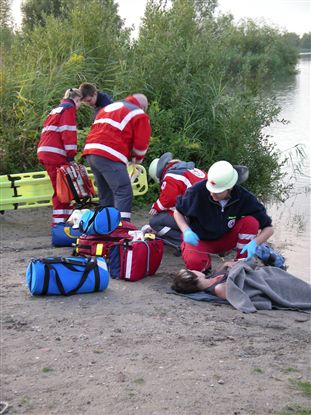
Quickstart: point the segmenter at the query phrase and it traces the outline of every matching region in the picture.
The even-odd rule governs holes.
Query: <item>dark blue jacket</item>
[[[258,201],[255,195],[238,185],[234,186],[231,193],[231,197],[228,201],[227,205],[223,208],[218,202],[213,201],[209,192],[206,187],[206,180],[203,180],[190,187],[183,196],[179,196],[176,203],[176,209],[188,219],[190,228],[198,235],[201,240],[217,240],[233,228],[235,221],[245,216],[252,216],[258,220],[261,229],[271,225],[271,218],[267,215],[265,207]]]
[[[111,97],[107,94],[102,92],[98,92],[97,95],[97,99],[95,105],[95,116],[99,110],[104,107],[112,103],[113,103],[113,101]]]

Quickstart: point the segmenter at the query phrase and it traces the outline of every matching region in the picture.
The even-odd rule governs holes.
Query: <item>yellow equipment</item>
[[[16,174],[0,175],[0,212],[1,212],[23,208],[32,208],[51,205],[51,201],[53,190],[49,177],[46,171],[39,172],[35,172]],[[142,165],[129,165],[128,169],[132,184],[133,194],[135,196],[140,196],[144,194],[148,191],[148,184],[146,170]],[[96,184],[90,168],[87,168],[89,176],[93,183],[96,191]],[[95,198],[91,200],[95,202],[99,199]]]

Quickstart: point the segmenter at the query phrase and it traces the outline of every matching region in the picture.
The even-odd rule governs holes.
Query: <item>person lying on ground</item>
[[[242,260],[223,263],[220,267],[208,276],[201,272],[196,270],[183,269],[176,274],[171,287],[175,292],[188,296],[193,299],[199,300],[212,301],[211,294],[229,302],[232,306],[240,311],[247,313],[251,313],[259,310],[281,309],[299,311],[305,312],[311,314],[311,285],[301,279],[294,276],[283,269],[276,267],[262,265],[253,259],[248,261]]]
[[[228,271],[237,261],[228,261],[225,262],[213,272],[212,272],[207,275],[200,271],[194,270],[185,269],[181,269],[174,277],[173,283],[171,287],[174,290],[179,293],[185,294],[196,293],[194,292],[204,291],[212,294],[223,299],[226,299],[226,286],[225,282],[227,277]]]
[[[220,161],[213,164],[208,171],[208,179],[200,181],[188,189],[184,195],[177,198],[174,218],[183,235],[183,242],[181,246],[182,257],[188,269],[203,271],[211,269],[211,259],[210,254],[223,254],[236,248],[236,259],[244,258],[251,259],[255,253],[256,247],[269,239],[273,233],[272,222],[271,218],[267,215],[265,207],[257,200],[256,196],[238,184],[238,173],[228,161]]]

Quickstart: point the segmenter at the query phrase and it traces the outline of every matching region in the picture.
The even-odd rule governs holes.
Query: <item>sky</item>
[[[294,32],[301,36],[304,33],[311,32],[311,0],[218,0],[219,7],[218,10],[225,13],[231,12],[237,22],[241,19],[246,18],[251,18],[259,21],[263,19],[269,24],[286,30],[290,32]],[[119,4],[119,10],[120,16],[124,19],[127,26],[135,25],[135,32],[137,33],[140,20],[144,13],[145,7],[147,0],[116,0]],[[16,23],[19,24],[21,20],[20,9],[21,0],[12,0],[12,9]]]

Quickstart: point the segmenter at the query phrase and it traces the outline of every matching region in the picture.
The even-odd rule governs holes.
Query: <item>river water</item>
[[[264,129],[264,133],[271,135],[270,141],[275,142],[282,155],[290,153],[293,161],[297,161],[297,156],[293,147],[300,143],[305,152],[301,172],[295,174],[291,162],[286,167],[288,176],[286,180],[290,180],[295,185],[289,197],[284,203],[273,203],[267,205],[268,213],[273,217],[274,233],[270,241],[275,245],[285,257],[289,272],[306,281],[311,282],[310,255],[310,179],[311,139],[310,117],[311,113],[310,96],[311,55],[302,55],[299,60],[297,75],[285,84],[279,85],[274,93],[281,108],[281,112],[278,118],[288,120],[288,124],[276,122],[269,127]]]

